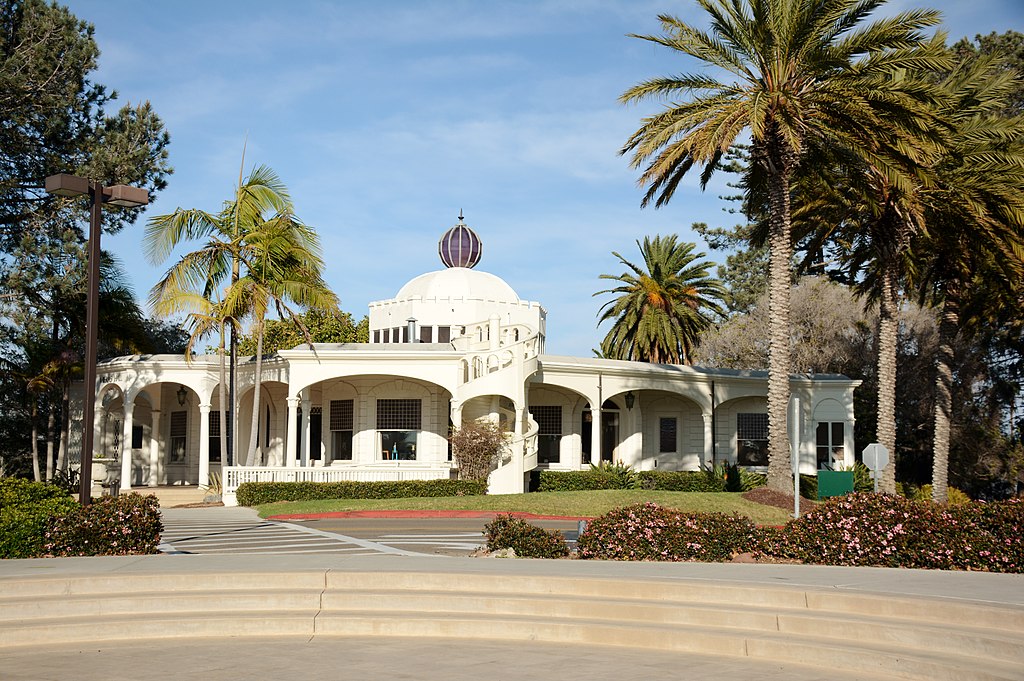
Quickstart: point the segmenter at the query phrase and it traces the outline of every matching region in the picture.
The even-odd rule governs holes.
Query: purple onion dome
[[[482,243],[478,235],[463,222],[463,217],[460,211],[458,223],[443,234],[439,242],[438,250],[441,260],[447,268],[455,267],[472,268],[479,263],[482,253]]]

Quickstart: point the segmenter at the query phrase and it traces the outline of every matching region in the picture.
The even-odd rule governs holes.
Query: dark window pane
[[[677,419],[674,417],[664,417],[660,419],[660,444],[659,451],[663,453],[673,453],[677,451]]]
[[[387,460],[416,460],[416,448],[418,431],[404,431],[392,430],[392,431],[381,431],[382,459]]]
[[[561,436],[562,432],[562,410],[561,406],[539,405],[530,407],[529,411],[534,420],[538,423],[540,435],[554,435]]]
[[[343,431],[336,431],[332,432],[332,459],[337,460],[352,460],[352,449],[353,433],[350,429]],[[315,459],[319,459],[319,449],[318,447]]]
[[[421,399],[377,399],[377,430],[421,430]]]
[[[449,326],[439,326],[437,332],[437,343],[449,343],[451,335],[451,330]]]
[[[353,400],[330,400],[330,431],[353,430]]]
[[[139,425],[133,425],[132,432],[132,436],[131,449],[141,449],[143,445],[143,426]]]

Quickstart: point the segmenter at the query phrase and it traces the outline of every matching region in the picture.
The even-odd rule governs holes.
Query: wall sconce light
[[[627,410],[632,410],[633,406],[634,406],[636,397],[630,390],[624,397],[624,399]]]
[[[177,399],[179,406],[184,406],[188,394],[184,386],[179,386],[179,388],[176,392]]]

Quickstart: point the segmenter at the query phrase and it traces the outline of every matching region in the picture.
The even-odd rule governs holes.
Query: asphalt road
[[[286,521],[328,533],[353,537],[396,548],[434,555],[465,556],[484,544],[483,530],[491,518],[368,518],[349,517]],[[571,543],[576,541],[578,525],[576,520],[529,520],[532,524],[548,529],[558,529]]]
[[[259,518],[251,509],[231,508],[204,508],[200,509],[168,509],[163,512],[164,531],[160,548],[165,553],[190,554],[279,554],[284,553],[361,555],[380,554],[419,554],[449,556],[466,556],[485,544],[483,532],[490,517],[468,518],[405,517],[400,518],[354,517],[275,520]],[[532,524],[561,531],[568,541],[576,542],[578,525],[576,520],[530,520]]]

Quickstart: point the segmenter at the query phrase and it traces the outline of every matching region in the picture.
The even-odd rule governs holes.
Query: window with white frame
[[[817,463],[819,469],[828,468],[834,469],[845,462],[845,424],[841,422],[818,422],[816,429],[816,441]]]
[[[422,427],[422,407],[420,399],[377,399],[377,426],[379,446],[382,460],[416,460],[417,454],[418,434]]]
[[[768,415],[764,413],[737,413],[737,464],[744,466],[768,466]]]
[[[353,460],[354,405],[353,399],[348,400],[330,400],[330,407],[329,420],[331,435],[331,460]]]
[[[537,405],[529,407],[529,412],[538,425],[538,464],[556,464],[560,462],[560,446],[562,435],[562,406]]]
[[[220,413],[219,409],[208,414],[209,422],[209,461],[214,463],[221,462],[223,454],[221,450],[221,428]],[[231,424],[231,414],[229,410],[225,412],[227,424],[227,435],[226,439],[230,448],[231,436],[230,430]]]
[[[187,411],[173,411],[170,417],[170,447],[168,460],[170,464],[182,465],[187,462]]]

